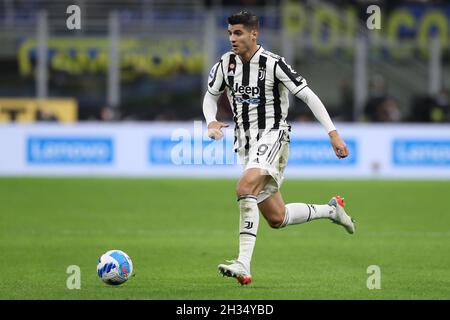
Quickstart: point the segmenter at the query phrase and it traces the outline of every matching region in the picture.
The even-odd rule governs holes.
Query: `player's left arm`
[[[330,142],[337,157],[344,158],[350,154],[345,143],[337,131],[325,107],[319,98],[308,86],[306,80],[295,71],[285,62],[284,58],[281,58],[277,63],[276,70],[276,76],[291,93],[306,103],[311,110],[318,121],[320,122],[327,132],[330,138]]]
[[[349,152],[347,147],[344,141],[340,136],[333,123],[325,107],[319,98],[309,87],[306,87],[296,94],[296,98],[297,97],[306,103],[313,113],[316,118],[322,125],[325,128],[329,135],[331,144],[335,153],[338,158],[344,158],[348,156]]]

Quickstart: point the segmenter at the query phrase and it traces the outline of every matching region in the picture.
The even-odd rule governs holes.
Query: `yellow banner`
[[[129,38],[120,40],[120,57],[121,81],[130,81],[137,78],[141,75],[149,75],[155,77],[160,77],[182,72],[193,74],[201,72],[205,55],[202,49],[201,44],[194,40],[188,39],[165,39],[156,41]],[[49,59],[49,67],[53,70],[66,72],[71,75],[94,74],[98,73],[105,74],[108,69],[108,39],[104,37],[93,38],[85,37],[50,37],[48,41]],[[37,51],[37,43],[35,38],[29,38],[20,44],[18,52],[19,66],[21,75],[32,75],[35,58],[31,53]]]
[[[71,98],[53,98],[45,99],[23,98],[0,98],[0,122],[35,122],[39,121],[60,122],[76,122],[77,118],[78,106],[76,100]]]

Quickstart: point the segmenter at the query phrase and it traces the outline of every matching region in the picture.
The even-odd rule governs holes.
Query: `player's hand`
[[[347,147],[345,143],[340,137],[336,130],[334,130],[329,133],[329,134],[331,141],[332,146],[335,153],[338,158],[344,158],[348,156],[349,152]]]
[[[229,125],[225,123],[217,121],[213,121],[208,124],[208,130],[207,134],[209,138],[216,140],[221,140],[219,139],[223,138],[223,133],[221,130],[221,128],[225,128],[230,126]]]

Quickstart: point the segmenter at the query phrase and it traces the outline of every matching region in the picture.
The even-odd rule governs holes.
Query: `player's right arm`
[[[224,91],[226,83],[223,75],[222,60],[214,65],[209,74],[208,83],[208,89],[204,96],[203,103],[203,113],[207,124],[208,130],[208,137],[209,137],[215,140],[221,139],[223,135],[221,128],[228,127],[228,124],[221,122],[216,120],[217,108],[217,102],[222,92]]]

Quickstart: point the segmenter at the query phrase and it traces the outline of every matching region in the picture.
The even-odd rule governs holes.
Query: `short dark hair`
[[[246,11],[241,11],[228,17],[228,22],[230,25],[241,24],[248,29],[252,30],[253,29],[259,30],[259,21],[258,17],[254,14],[250,12]]]

